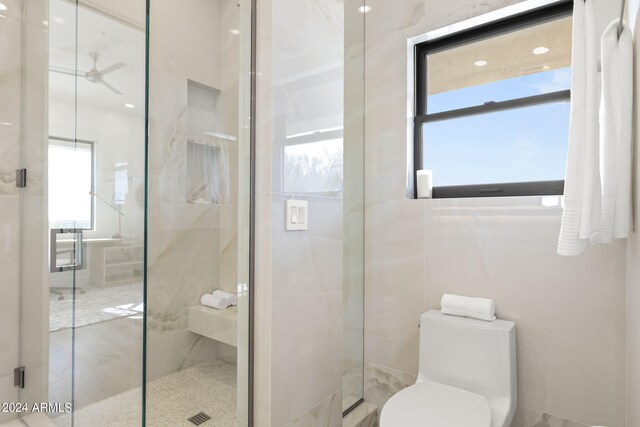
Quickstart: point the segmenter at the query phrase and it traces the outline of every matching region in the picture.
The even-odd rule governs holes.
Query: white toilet
[[[509,427],[514,415],[517,401],[515,331],[514,322],[499,320],[491,322],[441,314],[440,310],[432,310],[421,315],[419,370],[417,383],[392,396],[384,406],[381,414],[380,427]]]

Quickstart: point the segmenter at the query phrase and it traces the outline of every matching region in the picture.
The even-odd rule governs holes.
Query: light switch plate
[[[286,231],[299,231],[308,229],[308,201],[302,200],[286,200]]]

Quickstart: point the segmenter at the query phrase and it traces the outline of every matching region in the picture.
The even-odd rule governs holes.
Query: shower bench
[[[237,306],[233,306],[220,310],[200,305],[189,307],[188,316],[188,330],[192,332],[232,346],[237,348]]]

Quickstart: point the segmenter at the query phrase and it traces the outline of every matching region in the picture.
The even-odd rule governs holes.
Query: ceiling
[[[429,95],[488,83],[570,66],[571,59],[572,25],[571,16],[516,31],[474,42],[429,55],[428,60],[428,91]],[[546,47],[549,52],[535,55],[532,50],[539,47]],[[487,65],[477,66],[476,61],[485,61]]]
[[[86,72],[94,65],[89,53],[94,51],[100,56],[96,67],[100,70],[119,62],[128,65],[104,76],[104,80],[118,89],[122,94],[116,94],[101,84],[89,82],[82,76],[76,77],[49,71],[49,91],[52,102],[77,102],[78,109],[88,106],[131,113],[144,113],[145,79],[145,34],[143,29],[90,7],[82,5],[76,8],[75,2],[64,0],[51,0],[49,22],[49,62],[51,66]],[[124,104],[131,104],[135,108],[127,108]]]

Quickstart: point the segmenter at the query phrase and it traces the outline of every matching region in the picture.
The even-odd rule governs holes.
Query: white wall
[[[365,398],[381,406],[390,395],[414,381],[418,366],[418,317],[423,311],[439,307],[440,296],[446,292],[495,298],[499,317],[517,322],[519,405],[515,425],[533,425],[544,417],[566,419],[586,425],[624,426],[626,342],[625,323],[625,243],[621,242],[601,247],[590,247],[581,257],[565,258],[555,255],[562,209],[543,206],[539,197],[450,200],[405,200],[406,165],[407,38],[517,2],[512,0],[457,0],[446,2],[431,0],[407,0],[400,3],[375,0],[367,3],[373,9],[367,14],[366,35],[366,221],[365,358],[368,362],[365,376]],[[597,6],[601,30],[615,16],[618,3],[601,0]]]
[[[636,230],[628,242],[627,263],[627,427],[640,425],[640,369],[640,232],[638,228],[640,224],[640,212],[638,202],[640,198],[640,173],[638,168],[640,164],[639,158],[640,134],[640,111],[639,107],[640,67],[640,0],[631,0],[629,4],[628,19],[633,28],[635,47],[635,90],[634,94],[635,122],[634,134],[636,143],[635,158],[634,194],[635,198],[635,218]]]

